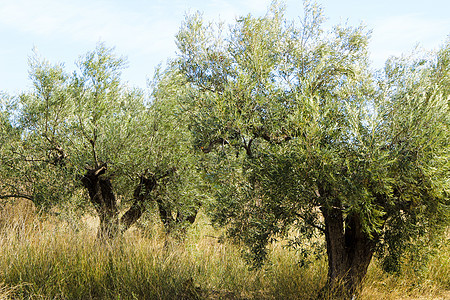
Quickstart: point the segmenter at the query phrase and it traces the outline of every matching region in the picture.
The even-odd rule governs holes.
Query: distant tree
[[[99,238],[112,238],[125,231],[138,220],[151,200],[157,201],[165,214],[171,214],[166,207],[170,200],[172,210],[179,210],[184,206],[180,204],[190,194],[186,189],[192,185],[183,185],[187,173],[190,154],[189,134],[174,116],[176,108],[174,103],[154,96],[150,103],[141,90],[129,88],[120,81],[121,70],[127,65],[125,59],[115,55],[112,49],[99,44],[95,50],[80,58],[78,62],[79,71],[70,75],[66,73],[61,65],[52,65],[36,56],[30,58],[30,77],[33,82],[33,90],[20,96],[17,102],[18,123],[22,133],[16,148],[6,160],[14,159],[15,163],[10,168],[15,177],[18,195],[25,195],[38,205],[51,206],[62,201],[70,201],[75,191],[82,187],[86,192],[100,219]],[[120,201],[128,204],[128,209],[120,216]],[[188,209],[179,219],[185,220],[187,215],[196,213]],[[163,219],[169,217],[162,214]]]
[[[14,182],[15,178],[10,178],[10,170],[13,165],[14,167],[14,162],[11,158],[15,143],[20,140],[20,131],[16,128],[14,128],[11,122],[12,102],[12,98],[5,94],[0,94],[0,155],[1,159],[0,164],[0,199],[7,199],[13,197],[20,196],[14,188],[11,182]]]
[[[192,224],[195,220],[197,213],[199,209],[205,201],[207,193],[204,189],[204,184],[202,180],[196,164],[199,158],[198,154],[192,146],[192,135],[188,128],[188,115],[186,115],[180,99],[188,92],[186,87],[180,86],[182,79],[180,75],[175,72],[162,72],[158,69],[150,85],[152,90],[151,99],[152,114],[155,121],[153,126],[156,126],[161,134],[158,138],[158,143],[153,149],[159,151],[153,155],[157,157],[169,155],[165,152],[171,150],[169,161],[177,163],[177,167],[176,180],[169,184],[161,185],[155,196],[160,217],[165,227],[168,233],[173,229],[184,229],[185,225]]]
[[[373,254],[378,251],[398,262],[404,246],[419,235],[435,229],[448,219],[449,189],[449,153],[448,42],[436,59],[432,57],[415,61],[394,59],[387,63],[384,75],[377,78],[370,72],[367,50],[369,33],[362,27],[336,27],[329,33],[322,29],[324,18],[320,7],[305,1],[305,17],[299,25],[284,18],[284,8],[275,2],[264,17],[256,18],[249,16],[239,18],[227,34],[220,24],[206,23],[198,13],[187,17],[177,36],[179,52],[176,65],[190,91],[184,99],[196,147],[211,156],[203,162],[204,174],[214,188],[216,200],[212,207],[213,221],[227,226],[229,235],[245,242],[249,248],[249,256],[257,267],[261,265],[267,253],[266,246],[271,240],[287,235],[289,229],[296,228],[301,235],[293,243],[300,246],[318,233],[325,235],[328,264],[328,288],[347,296],[355,293],[365,275]]]

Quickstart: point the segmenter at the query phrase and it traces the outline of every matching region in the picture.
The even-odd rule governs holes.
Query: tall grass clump
[[[225,242],[219,242],[221,231],[213,228],[204,214],[200,215],[195,223],[180,236],[175,235],[167,236],[157,221],[148,223],[146,228],[130,230],[124,237],[108,242],[101,242],[96,239],[96,225],[95,218],[85,216],[78,220],[66,220],[45,215],[38,217],[29,207],[23,206],[18,208],[1,210],[0,221],[0,299],[317,299],[327,278],[327,263],[325,257],[312,260],[306,265],[300,264],[300,255],[278,243],[272,245],[269,259],[263,269],[251,270],[241,255],[242,247]],[[445,246],[436,251],[420,274],[407,266],[401,274],[390,275],[383,272],[376,261],[372,262],[359,299],[444,299],[449,296],[450,284],[450,244],[441,243]]]
[[[108,242],[101,242],[96,239],[96,229],[90,224],[71,226],[74,222],[66,222],[49,217],[43,218],[35,218],[27,223],[20,218],[3,227],[0,236],[0,282],[4,292],[14,299],[278,299],[282,294],[285,299],[298,297],[300,291],[306,295],[310,286],[318,287],[321,282],[314,282],[316,277],[323,281],[323,273],[312,272],[305,276],[295,262],[295,254],[280,247],[274,247],[274,259],[262,270],[250,270],[242,256],[240,247],[226,242],[218,242],[220,232],[209,225],[206,217],[202,214],[192,227],[188,229],[184,238],[167,237],[162,229],[156,226],[142,234],[138,229],[127,233],[123,238]]]
[[[271,258],[266,267],[266,285],[269,291],[269,295],[273,295],[275,299],[317,299],[322,287],[325,285],[327,274],[326,260],[324,258],[312,260],[306,265],[300,263],[300,257],[297,252],[288,249],[281,244],[276,244],[271,247]]]
[[[10,238],[2,243],[2,249],[0,267],[0,276],[6,285],[16,287],[14,293],[19,298],[41,297],[51,299],[145,299],[196,298],[195,291],[191,282],[192,269],[180,251],[169,251],[154,243],[145,243],[134,238],[100,245],[92,236],[81,234],[72,236],[63,232],[41,232],[32,236],[14,238]]]
[[[419,252],[429,252],[424,255],[418,255],[421,253],[410,253],[410,257],[406,257],[400,273],[388,274],[382,270],[381,265],[377,260],[373,260],[369,268],[362,291],[362,298],[372,300],[387,299],[391,300],[400,299],[450,299],[450,231],[440,237],[440,241],[437,245],[425,246]]]
[[[92,231],[84,230],[74,231],[63,222],[52,220],[35,220],[33,224],[21,225],[19,221],[3,227],[0,237],[0,281],[7,290],[9,286],[15,298],[20,299],[126,299],[195,299],[199,297],[193,283],[192,275],[194,270],[192,265],[184,252],[177,248],[168,246],[158,238],[154,239],[145,239],[131,234],[121,239],[109,242],[99,242]]]

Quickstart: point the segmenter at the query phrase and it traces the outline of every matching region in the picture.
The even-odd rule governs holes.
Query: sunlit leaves
[[[324,228],[323,220],[317,217],[323,207],[341,210],[345,216],[357,215],[365,234],[378,241],[400,215],[408,216],[410,224],[419,220],[410,216],[420,214],[420,209],[432,211],[448,198],[448,95],[448,43],[434,56],[419,55],[415,58],[393,59],[386,65],[385,76],[375,76],[370,69],[367,50],[370,33],[364,26],[352,27],[340,24],[327,33],[323,28],[324,18],[320,7],[305,0],[305,15],[299,24],[285,19],[283,5],[275,2],[265,16],[257,18],[250,15],[238,18],[225,34],[211,24],[206,25],[200,15],[188,16],[177,37],[179,54],[174,64],[184,77],[183,86],[189,90],[183,97],[196,147],[209,154],[210,164],[204,162],[205,176],[213,185],[217,201],[212,214],[219,223],[229,224],[232,235],[254,245],[254,255],[265,254],[261,246],[293,225]]]
[[[121,82],[121,72],[126,66],[126,59],[116,55],[115,50],[100,43],[95,49],[80,57],[77,63],[79,69],[69,75],[62,64],[53,65],[36,55],[30,58],[30,77],[33,83],[33,90],[13,98],[16,104],[13,108],[5,105],[14,102],[2,97],[1,110],[2,131],[10,133],[8,151],[2,149],[2,170],[8,168],[7,181],[1,182],[10,185],[8,189],[33,200],[36,204],[50,207],[59,202],[72,200],[73,195],[81,195],[82,190],[80,179],[86,172],[86,167],[95,167],[106,162],[108,167],[107,174],[114,186],[114,192],[124,200],[132,199],[132,194],[140,176],[164,176],[170,170],[177,170],[154,190],[153,197],[169,198],[181,208],[184,200],[179,197],[184,194],[195,194],[195,179],[184,180],[195,172],[189,172],[190,156],[190,137],[178,106],[172,82],[164,86],[160,80],[151,102],[142,90],[129,87]],[[9,112],[16,115],[14,127],[10,122]],[[13,138],[11,133],[18,131]]]

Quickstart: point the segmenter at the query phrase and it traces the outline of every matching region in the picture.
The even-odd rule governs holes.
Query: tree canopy
[[[367,48],[370,32],[363,27],[336,26],[329,32],[323,29],[324,16],[318,5],[305,2],[305,15],[299,24],[285,20],[284,7],[274,2],[265,16],[258,18],[247,16],[240,18],[226,32],[220,24],[206,23],[199,14],[188,16],[177,36],[179,54],[175,64],[191,91],[185,100],[196,145],[214,161],[204,166],[204,174],[215,187],[215,201],[212,216],[214,221],[227,226],[230,236],[244,241],[249,246],[249,256],[256,266],[260,266],[266,255],[266,245],[276,237],[286,235],[293,227],[308,238],[319,232],[325,236],[329,267],[329,287],[343,281],[351,294],[359,286],[374,252],[385,254],[387,269],[397,264],[405,245],[413,238],[437,228],[439,223],[448,222],[449,154],[448,41],[439,53],[413,59],[405,57],[388,61],[383,74],[374,74],[370,68]],[[305,240],[299,237],[293,244],[301,245]]]
[[[68,75],[62,65],[52,65],[47,61],[37,56],[30,57],[30,77],[33,83],[33,90],[15,99],[16,127],[20,133],[13,144],[11,139],[10,153],[4,157],[12,162],[7,164],[9,174],[17,183],[4,183],[1,191],[9,190],[13,196],[30,198],[35,204],[50,207],[62,201],[70,201],[76,192],[86,188],[90,200],[98,212],[105,231],[111,231],[120,224],[125,230],[140,217],[150,199],[157,200],[162,210],[171,218],[171,210],[179,211],[183,207],[178,198],[180,194],[186,195],[185,201],[195,203],[187,206],[186,215],[195,214],[199,204],[192,199],[195,192],[189,191],[193,186],[187,178],[193,174],[186,172],[191,159],[190,134],[176,116],[176,103],[169,97],[162,99],[156,91],[150,102],[141,90],[129,87],[120,81],[121,70],[126,66],[125,58],[117,56],[112,49],[100,43],[95,50],[80,57],[77,65],[80,70]],[[122,217],[121,222],[117,219],[119,212],[117,197],[122,198],[122,202],[131,202],[129,209]]]
[[[36,55],[30,58],[30,77],[34,88],[18,96],[0,95],[0,198],[25,197],[45,208],[66,201],[76,201],[81,193],[95,209],[100,219],[99,238],[113,238],[133,225],[151,203],[156,202],[161,219],[168,230],[176,223],[193,220],[204,198],[212,198],[208,211],[213,223],[226,227],[228,236],[247,245],[247,257],[257,268],[263,264],[268,252],[267,245],[277,239],[289,239],[289,245],[302,250],[325,246],[328,260],[328,290],[339,289],[345,298],[356,292],[374,255],[381,257],[385,270],[398,272],[403,252],[419,238],[432,235],[448,225],[450,214],[449,147],[450,39],[438,51],[388,59],[383,71],[372,71],[368,54],[370,31],[363,26],[338,25],[329,30],[324,29],[324,17],[320,5],[304,1],[304,15],[298,22],[286,20],[284,6],[275,0],[263,17],[242,16],[227,29],[224,24],[205,21],[200,13],[187,16],[176,37],[178,53],[167,69],[157,71],[149,95],[122,82],[121,73],[128,62],[102,43],[78,59],[76,72],[68,73],[62,64],[54,65]]]

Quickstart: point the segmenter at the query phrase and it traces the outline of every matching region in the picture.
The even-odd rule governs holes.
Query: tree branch
[[[284,142],[286,142],[292,139],[292,137],[288,135],[284,135],[275,137],[268,134],[262,127],[259,127],[253,130],[254,137],[256,138],[261,138],[272,144],[281,144]]]
[[[158,176],[155,176],[155,180],[159,180],[169,176],[175,173],[178,170],[174,167],[169,168],[165,173],[164,173]]]
[[[24,194],[9,194],[5,195],[0,195],[0,199],[17,198],[27,199],[31,201],[35,200],[34,199],[32,196]]]
[[[251,146],[254,140],[255,139],[251,138],[248,143],[246,141],[244,137],[243,140],[243,146],[246,151],[246,153],[249,158],[253,158],[253,154],[251,150]]]
[[[87,166],[85,168],[88,172],[89,175],[97,176],[101,175],[105,173],[107,169],[107,163],[103,163],[98,166],[93,167]]]
[[[298,213],[294,214],[301,219],[308,225],[313,227],[317,229],[323,233],[325,233],[325,228],[323,228],[323,227],[312,222],[302,215]]]
[[[225,145],[230,143],[226,140],[222,138],[219,138],[210,142],[207,148],[205,148],[201,147],[201,150],[205,153],[209,153],[215,145],[220,144]]]
[[[128,229],[140,218],[142,214],[145,210],[144,202],[148,197],[151,191],[155,188],[156,184],[156,178],[153,176],[149,178],[141,174],[139,181],[140,180],[139,184],[136,187],[133,194],[134,201],[127,211],[124,213],[120,219],[121,231],[124,232]]]

